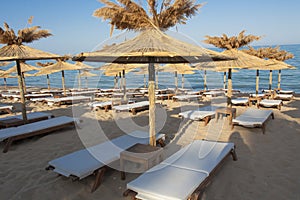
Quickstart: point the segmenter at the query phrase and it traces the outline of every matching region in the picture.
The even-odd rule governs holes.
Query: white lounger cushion
[[[26,134],[34,132],[41,130],[43,130],[57,126],[73,122],[74,120],[73,118],[65,116],[60,116],[62,117],[49,118],[51,119],[36,122],[23,125],[16,127],[14,127],[3,129],[0,130],[0,141],[2,141],[10,137]]]
[[[279,90],[278,92],[281,94],[292,94],[295,92],[292,90]]]
[[[263,99],[263,100],[259,102],[259,104],[264,106],[267,107],[280,106],[278,105],[282,104],[282,100],[275,100]]]
[[[81,179],[86,177],[93,173],[96,170],[120,158],[120,153],[126,149],[138,143],[147,144],[149,143],[149,133],[141,131],[135,131],[130,134],[121,136],[119,137],[91,147],[74,152],[53,160],[49,162],[49,165],[55,168],[54,171],[58,173],[67,177],[73,175]],[[164,137],[164,134],[157,134],[156,138],[159,139]]]
[[[118,111],[122,111],[129,110],[137,108],[146,107],[144,106],[149,106],[149,101],[143,101],[139,102],[130,104],[115,106],[112,108]]]
[[[276,94],[275,98],[282,99],[292,99],[293,98],[293,94]]]
[[[103,102],[95,102],[90,104],[90,107],[95,108],[99,107],[102,108],[106,106],[112,105],[112,101],[107,101]]]
[[[29,120],[33,120],[39,118],[46,117],[51,118],[53,116],[52,113],[42,112],[30,112],[32,113],[27,113],[27,119]],[[13,116],[9,116],[4,118],[0,118],[0,122],[2,120],[12,119],[15,118],[19,119],[23,119],[22,115],[15,115]]]
[[[273,112],[272,110],[266,110],[252,109],[248,108],[244,113],[232,120],[233,123],[236,123],[240,125],[246,126],[253,127],[256,125],[262,125],[269,117]]]
[[[187,111],[179,113],[179,116],[185,118],[193,120],[199,120],[203,119],[208,116],[212,116],[215,115],[215,111],[203,111],[197,110],[193,110],[191,111]]]
[[[4,109],[8,109],[12,110],[13,108],[13,106],[12,105],[0,104],[0,110]]]
[[[238,104],[247,104],[248,102],[248,98],[235,98],[237,99],[233,99],[232,98],[231,103],[235,105]]]
[[[182,200],[187,199],[204,180],[209,174],[219,163],[234,147],[234,143],[223,143],[197,140],[177,152],[158,165],[150,169],[136,179],[127,184],[127,188],[138,193],[136,197],[140,199],[155,200],[163,199],[166,200]]]
[[[177,96],[173,96],[173,99],[181,100],[181,101],[185,100],[196,99],[201,97],[201,95],[179,95]]]

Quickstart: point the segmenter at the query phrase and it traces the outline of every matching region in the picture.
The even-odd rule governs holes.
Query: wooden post
[[[18,60],[16,60],[17,71],[18,77],[18,82],[20,93],[21,102],[22,110],[22,116],[25,123],[27,123],[27,116],[26,111],[25,98],[23,84],[22,74],[20,65],[20,61]]]
[[[25,76],[23,71],[22,74],[22,78],[23,82],[22,80],[23,84],[24,94],[25,96],[27,92],[26,89]]]
[[[66,92],[65,81],[64,70],[60,71],[62,72],[62,85],[64,93],[64,96],[66,96]]]
[[[116,74],[114,78],[114,87],[116,90],[117,86],[117,81],[118,75]]]
[[[231,67],[228,71],[228,85],[227,98],[228,96],[227,101],[227,105],[231,105],[232,91],[232,71]]]
[[[176,70],[175,72],[175,92],[177,92],[178,88],[178,75]]]
[[[281,85],[281,70],[279,70],[278,73],[278,84],[277,88],[280,89]]]
[[[86,87],[88,90],[88,79],[86,75],[85,79],[86,83]]]
[[[182,89],[184,89],[184,74],[182,74]]]
[[[224,72],[223,81],[223,88],[225,91],[226,87],[226,71]]]
[[[80,70],[78,70],[78,87],[80,90],[81,86],[81,79]]]
[[[156,79],[155,89],[159,89],[158,84],[158,71],[154,72],[156,73],[155,81]]]
[[[146,88],[146,74],[144,74],[144,88]]]
[[[269,75],[269,90],[273,89],[272,88],[272,70],[270,70]]]
[[[206,74],[206,70],[204,70],[204,91],[208,90],[207,89],[207,85]]]
[[[149,103],[149,144],[153,146],[156,146],[156,142],[155,135],[156,134],[155,127],[155,71],[154,62],[154,58],[150,58],[149,67],[148,65],[149,78],[148,76],[149,81],[148,85]]]
[[[119,89],[121,89],[123,87],[122,84],[123,79],[122,78],[121,72],[119,72]]]
[[[123,81],[123,94],[124,92],[123,100],[126,101],[127,100],[126,93],[126,83],[125,70],[123,69],[122,73],[123,77],[122,75]]]
[[[4,80],[5,89],[7,89],[7,81],[5,77]]]
[[[257,68],[256,73],[256,97],[258,95],[259,91],[259,71]]]
[[[47,76],[47,82],[48,90],[50,90],[50,81],[48,73],[46,76]]]

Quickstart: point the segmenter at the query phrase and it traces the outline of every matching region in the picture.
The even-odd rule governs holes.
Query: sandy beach
[[[203,122],[183,120],[177,116],[180,111],[200,106],[210,105],[211,101],[203,101],[199,104],[184,102],[163,101],[157,109],[157,117],[159,121],[157,127],[161,127],[160,132],[166,134],[166,145],[164,154],[165,158],[195,139],[216,139],[220,141],[229,141],[235,143],[238,161],[234,162],[229,157],[216,175],[210,185],[205,189],[202,199],[271,199],[300,199],[300,156],[299,152],[300,132],[300,98],[296,97],[291,101],[285,101],[281,110],[272,109],[276,119],[271,119],[267,122],[265,135],[260,128],[246,128],[237,126],[232,130],[226,118],[223,118],[222,130],[218,136],[210,134],[216,126],[216,120],[212,119],[206,127]],[[126,199],[121,195],[126,189],[126,183],[136,178],[140,174],[127,174],[126,180],[121,180],[119,171],[113,169],[106,171],[102,184],[94,193],[90,192],[94,177],[94,175],[79,181],[75,181],[58,175],[52,171],[45,171],[49,161],[67,154],[101,142],[104,137],[97,137],[101,132],[111,139],[138,128],[144,129],[148,122],[148,111],[143,111],[135,115],[124,113],[117,115],[112,111],[106,112],[102,110],[92,112],[87,103],[83,103],[69,106],[52,107],[35,103],[27,103],[28,111],[46,111],[58,116],[64,115],[81,118],[80,128],[67,128],[47,135],[35,137],[15,142],[7,153],[0,153],[0,199],[34,199],[62,199],[66,200],[93,199]],[[236,106],[238,116],[247,108],[243,106]],[[16,110],[20,112],[20,103],[14,103]],[[4,143],[0,143],[0,148],[3,149]],[[9,116],[9,114],[2,114],[1,117]],[[3,99],[3,103],[9,103]]]

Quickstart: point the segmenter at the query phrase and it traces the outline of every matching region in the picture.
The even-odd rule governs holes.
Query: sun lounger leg
[[[104,167],[100,168],[99,170],[97,170],[96,174],[96,178],[92,188],[91,192],[94,192],[101,184],[102,179],[106,170],[106,167]]]
[[[9,138],[8,138],[5,144],[3,151],[3,153],[6,153],[8,150],[14,139],[13,138],[13,137]]]
[[[124,197],[126,197],[130,196],[132,200],[133,200],[137,199],[134,197],[138,194],[137,193],[131,190],[127,189],[123,194]]]
[[[265,133],[265,123],[263,123],[262,127],[262,131],[264,135]]]
[[[204,118],[205,124],[205,126],[208,124],[211,119],[211,116],[208,116]]]
[[[238,160],[237,155],[235,149],[236,148],[233,148],[230,153],[231,153],[233,160],[236,161]]]
[[[165,145],[165,143],[163,139],[160,139],[156,142],[162,147],[166,146]]]

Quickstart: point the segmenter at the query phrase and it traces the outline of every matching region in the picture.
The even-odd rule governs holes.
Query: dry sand
[[[262,134],[261,129],[251,129],[237,126],[232,131],[226,119],[220,120],[217,126],[214,118],[208,126],[204,126],[204,122],[193,122],[181,119],[176,116],[180,111],[210,104],[208,100],[199,104],[164,101],[157,111],[157,117],[159,121],[158,127],[162,127],[160,132],[167,134],[166,141],[168,145],[165,149],[165,157],[171,154],[194,139],[208,138],[234,142],[237,147],[238,162],[228,159],[218,172],[204,192],[202,199],[273,199],[300,199],[300,155],[299,151],[300,145],[300,99],[297,98],[289,102],[285,101],[281,111],[274,109],[275,119],[268,122],[266,128],[266,134]],[[126,188],[126,183],[135,178],[140,174],[128,174],[125,181],[120,180],[120,173],[115,170],[107,170],[102,185],[93,193],[89,192],[95,176],[76,181],[58,175],[52,171],[45,171],[48,161],[102,141],[103,137],[97,137],[102,131],[109,139],[122,135],[123,131],[130,132],[137,128],[145,129],[148,122],[148,111],[139,112],[136,116],[126,113],[116,114],[111,111],[106,113],[102,110],[96,112],[91,110],[86,103],[72,106],[50,107],[40,104],[28,103],[28,110],[35,111],[50,111],[56,116],[64,115],[80,117],[83,121],[79,129],[68,128],[54,133],[23,140],[14,143],[8,153],[0,153],[0,199],[38,199],[70,199],[74,200],[85,199],[123,199],[122,194]],[[237,107],[238,115],[244,111],[245,107]],[[220,127],[220,123],[224,121],[222,131],[213,132]],[[15,107],[20,108],[19,103],[14,103]],[[1,142],[0,149],[4,149]],[[3,113],[2,117],[7,116]]]

